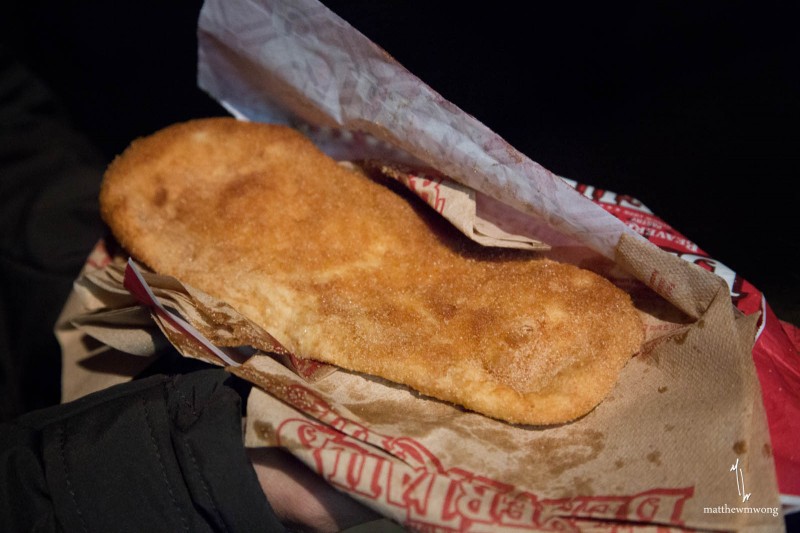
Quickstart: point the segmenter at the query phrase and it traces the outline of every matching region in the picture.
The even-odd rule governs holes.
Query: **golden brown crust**
[[[286,127],[215,118],[180,123],[135,142],[109,166],[101,191],[101,214],[129,253],[160,273],[171,275],[228,303],[268,331],[293,353],[404,384],[421,392],[506,421],[533,424],[561,423],[581,416],[596,406],[612,388],[624,364],[642,346],[642,323],[627,294],[591,272],[519,251],[484,248],[468,240],[425,206],[329,159],[302,135]]]

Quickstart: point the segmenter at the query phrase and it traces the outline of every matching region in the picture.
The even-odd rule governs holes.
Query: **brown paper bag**
[[[142,273],[155,295],[221,346],[258,345],[262,348],[242,364],[227,365],[229,371],[258,386],[249,397],[246,446],[282,446],[294,453],[333,485],[412,530],[494,531],[499,530],[608,529],[612,524],[632,529],[657,525],[690,528],[753,530],[780,530],[782,521],[764,413],[750,355],[755,321],[735,312],[723,281],[667,253],[654,255],[652,247],[624,237],[619,246],[619,262],[669,296],[694,321],[688,326],[676,325],[671,335],[649,334],[650,348],[628,363],[610,397],[582,419],[556,427],[515,426],[493,420],[374,377],[339,370],[308,378],[285,358],[274,357],[274,340],[228,306],[170,278]],[[141,305],[125,293],[123,265],[110,261],[103,269],[87,269],[75,286],[87,288],[73,296],[87,305],[78,316],[65,312],[59,333],[103,338],[118,350],[132,350],[142,333]],[[189,337],[174,330],[159,312],[152,311],[156,325],[183,354],[224,365]],[[99,367],[85,364],[98,356],[90,352],[75,365],[91,376],[81,393],[106,384],[96,376],[105,375],[109,384],[124,378],[95,371]],[[120,335],[120,317],[131,316],[129,335]],[[65,353],[76,362],[75,350],[65,341]],[[103,316],[115,317],[103,328]],[[65,382],[76,373],[65,369]]]

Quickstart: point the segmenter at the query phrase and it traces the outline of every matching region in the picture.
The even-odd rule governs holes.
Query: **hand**
[[[315,533],[335,533],[362,523],[379,519],[379,514],[334,488],[294,456],[280,448],[266,447],[246,449],[261,486],[274,511],[282,522],[293,531]]]

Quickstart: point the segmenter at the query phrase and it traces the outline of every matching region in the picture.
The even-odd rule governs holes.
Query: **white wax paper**
[[[538,227],[549,228],[546,235],[535,236],[553,247],[575,240],[611,259],[621,234],[642,238],[614,216],[576,192],[560,178],[522,154],[474,118],[447,101],[337,15],[315,0],[206,0],[198,24],[199,54],[198,84],[237,118],[256,121],[310,125],[315,128],[339,128],[378,139],[359,143],[357,153],[342,153],[335,144],[322,147],[336,158],[385,157],[420,161],[461,183],[537,219]]]

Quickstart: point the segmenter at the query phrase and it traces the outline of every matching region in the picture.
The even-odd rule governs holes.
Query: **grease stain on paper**
[[[253,429],[259,439],[271,445],[277,444],[276,428],[272,424],[258,420],[254,422]]]
[[[649,453],[648,453],[646,457],[648,461],[656,465],[660,466],[661,464],[661,452],[659,451],[654,451]]]
[[[593,484],[595,480],[591,478],[575,476],[570,479],[564,479],[562,483],[552,487],[555,497],[560,498],[590,497],[595,495]]]
[[[425,409],[409,409],[407,403],[390,400],[376,400],[362,403],[348,403],[344,405],[348,410],[367,423],[374,425],[389,425],[399,427],[401,432],[410,437],[417,437],[424,436],[444,425],[450,428],[454,428],[468,437],[470,433],[466,430],[462,431],[458,424],[449,422],[463,413],[461,411],[441,402],[435,401],[426,402]]]
[[[549,473],[555,476],[559,476],[565,471],[582,465],[595,459],[605,447],[605,434],[595,430],[574,431],[563,437],[540,437],[530,442],[531,453],[528,454],[531,459],[545,465]]]
[[[513,452],[519,448],[520,442],[518,438],[515,438],[515,432],[507,430],[503,428],[497,429],[490,427],[475,427],[470,430],[471,435],[481,441],[486,443],[490,443],[496,447],[501,451],[507,453]]]
[[[735,454],[742,454],[746,452],[747,452],[747,445],[745,440],[739,440],[734,443],[732,448]]]

